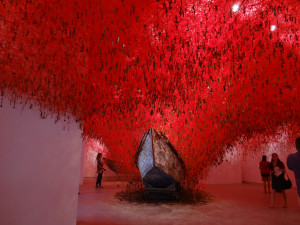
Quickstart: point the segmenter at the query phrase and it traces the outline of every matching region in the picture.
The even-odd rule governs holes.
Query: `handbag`
[[[283,185],[283,189],[286,189],[284,190],[289,189],[292,187],[292,183],[287,173],[284,173],[287,175],[287,179],[284,178]]]

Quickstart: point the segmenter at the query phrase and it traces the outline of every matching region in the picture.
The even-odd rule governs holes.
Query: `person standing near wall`
[[[276,192],[278,193],[282,193],[284,201],[284,206],[282,207],[286,208],[287,206],[287,198],[284,187],[284,183],[285,179],[284,180],[285,167],[282,161],[279,159],[277,154],[275,153],[272,154],[272,159],[269,165],[270,165],[270,169],[272,182],[272,189],[271,202],[270,207],[273,208],[274,206],[274,201]]]
[[[259,164],[260,171],[263,183],[264,189],[264,191],[266,194],[268,189],[268,193],[271,193],[270,188],[270,174],[269,163],[266,159],[266,155],[263,155],[262,158],[262,160]]]
[[[103,172],[105,171],[104,166],[104,161],[102,159],[102,153],[98,153],[96,158],[97,164],[97,172],[98,174],[96,184],[96,188],[97,188],[100,187],[98,188],[102,187],[101,184]]]
[[[300,206],[300,137],[298,137],[295,142],[297,152],[289,155],[287,158],[287,166],[289,169],[294,171],[295,179],[297,188],[298,196],[298,202]]]

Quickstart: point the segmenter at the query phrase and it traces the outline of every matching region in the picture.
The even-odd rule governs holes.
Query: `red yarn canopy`
[[[103,141],[110,151],[112,158],[123,163],[128,171],[137,172],[134,163],[134,155],[143,133],[151,127],[164,133],[176,148],[186,164],[188,174],[187,181],[196,181],[199,175],[205,174],[205,169],[221,160],[226,147],[242,136],[248,137],[257,132],[268,134],[281,125],[288,124],[293,129],[299,129],[300,116],[299,37],[300,2],[295,0],[243,0],[239,1],[223,0],[171,0],[167,1],[143,0],[28,0],[24,1],[2,0],[0,4],[0,90],[2,96],[8,96],[13,101],[40,107],[42,118],[53,114],[59,119],[71,114],[83,128],[84,135]]]

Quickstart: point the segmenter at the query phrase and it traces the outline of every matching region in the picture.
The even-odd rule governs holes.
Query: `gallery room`
[[[300,224],[300,161],[291,162],[300,151],[297,141],[300,136],[300,59],[299,37],[300,1],[294,0],[41,0],[1,0],[0,5],[0,205],[0,225],[71,225],[208,224],[230,224],[293,225]]]

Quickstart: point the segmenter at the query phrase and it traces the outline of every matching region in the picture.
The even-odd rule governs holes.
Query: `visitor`
[[[103,187],[101,185],[101,184],[103,172],[105,171],[104,166],[104,160],[102,158],[102,153],[98,153],[96,158],[97,164],[97,175],[98,173],[96,184],[96,188],[100,187],[99,188]]]
[[[300,206],[300,137],[298,137],[295,142],[297,152],[289,155],[287,158],[287,166],[289,169],[294,171],[295,179],[297,188],[298,196],[298,202]]]
[[[262,156],[262,160],[259,164],[260,171],[263,183],[264,188],[264,192],[266,193],[268,193],[266,192],[271,193],[270,186],[270,174],[269,163],[266,159],[266,155],[264,155]]]
[[[275,195],[276,193],[280,193],[283,195],[284,203],[283,207],[286,208],[287,206],[287,198],[284,187],[284,183],[285,179],[284,177],[285,171],[285,167],[282,161],[279,159],[277,154],[275,153],[272,154],[272,159],[270,163],[270,168],[272,184],[272,189],[271,202],[270,207],[273,208],[274,206]]]

